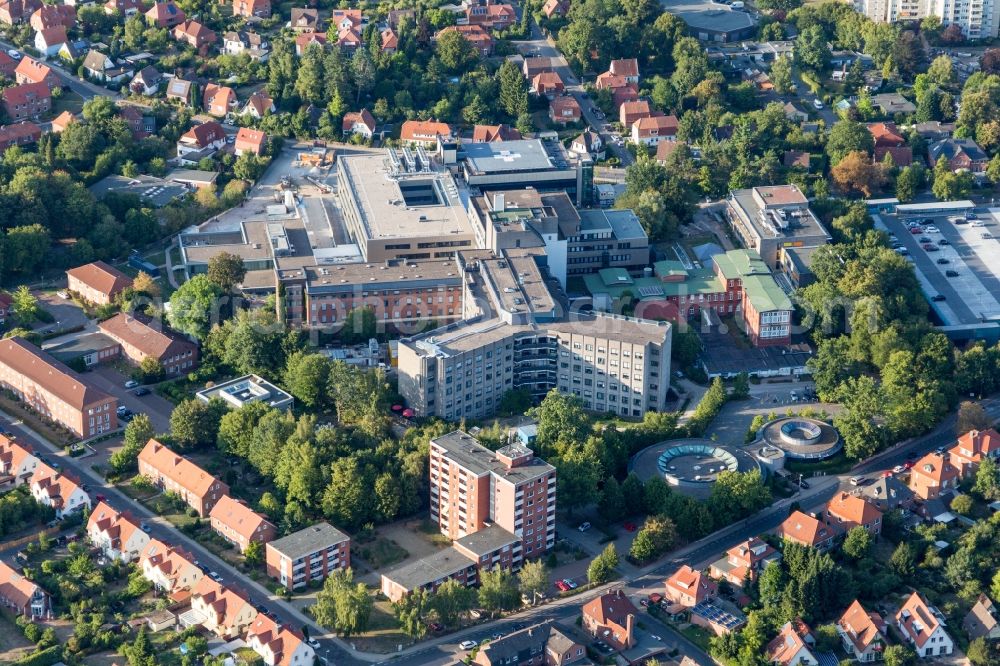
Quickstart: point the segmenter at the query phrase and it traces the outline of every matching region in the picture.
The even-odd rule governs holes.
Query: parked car
[[[143,532],[149,533],[151,530],[150,526],[145,522],[140,522],[140,527]]]
[[[569,591],[571,588],[565,582],[561,580],[557,580],[554,584],[557,589],[564,592]]]
[[[949,240],[943,238],[938,241],[938,244],[942,246],[946,246],[951,245],[950,241]]]
[[[428,624],[428,629],[433,632],[437,633],[444,630],[444,626],[436,622],[432,622]]]
[[[860,484],[863,479],[863,477],[857,476],[853,476],[855,477],[851,477],[849,481],[851,485],[856,486],[860,485]]]
[[[949,269],[951,270],[949,270],[945,271],[946,278],[947,277],[951,278],[955,277],[958,277],[959,275],[958,271]]]
[[[923,233],[923,229],[921,227],[918,226],[910,228],[910,233],[913,235],[918,235]]]
[[[472,640],[466,640],[459,643],[459,648],[463,650],[471,650],[477,647],[478,643]]]
[[[217,572],[211,571],[207,574],[213,581],[218,582],[222,582],[222,577]]]
[[[320,644],[319,641],[314,638],[311,637],[306,640],[307,644],[315,650],[320,648]]]
[[[932,302],[941,302],[946,300],[945,296],[941,294],[935,294],[931,299]]]
[[[124,387],[127,389],[131,389],[139,386],[139,383],[135,380],[128,380],[124,383]]]
[[[578,529],[580,532],[584,532],[588,531],[591,527],[591,525],[589,522],[585,522],[580,525],[579,525]]]
[[[892,469],[893,473],[898,474],[903,472],[907,469],[902,465],[897,465]]]
[[[576,589],[579,585],[572,580],[573,579],[565,578],[562,582],[569,586],[570,589]]]
[[[813,100],[813,106],[818,110],[822,110],[824,107],[823,103],[818,98]]]
[[[146,395],[150,394],[150,390],[144,387],[140,387],[134,391],[134,395],[138,397],[146,396]]]
[[[936,263],[942,265],[949,264],[950,260],[946,258],[942,257],[942,258],[937,259]]]

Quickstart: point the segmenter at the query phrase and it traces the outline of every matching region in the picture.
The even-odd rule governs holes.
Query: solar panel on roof
[[[639,288],[639,296],[644,297],[661,296],[665,293],[661,287],[654,285],[647,285]]]

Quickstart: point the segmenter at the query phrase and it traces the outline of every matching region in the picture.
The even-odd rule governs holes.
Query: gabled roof
[[[318,9],[312,8],[301,8],[293,7],[291,9],[290,20],[292,27],[316,27],[318,23],[319,15]]]
[[[796,510],[780,525],[777,531],[778,535],[789,540],[808,545],[815,546],[837,535],[839,531],[835,525],[827,525],[812,516]]]
[[[136,74],[133,80],[138,81],[147,86],[158,83],[162,80],[163,76],[154,66],[150,65],[143,68]]]
[[[180,97],[189,102],[191,86],[192,86],[192,82],[175,77],[169,80],[166,91],[167,95],[171,96]]]
[[[279,625],[263,614],[258,614],[248,630],[246,640],[253,647],[254,639],[269,649],[274,659],[274,666],[289,666],[296,650],[305,640],[302,634],[284,625]]]
[[[550,70],[536,73],[532,80],[532,87],[536,90],[544,88],[561,88],[564,84],[561,78],[557,72]]]
[[[986,636],[997,630],[999,625],[995,614],[996,610],[992,601],[984,594],[980,594],[976,602],[963,621],[963,625],[971,641]]]
[[[360,45],[362,40],[361,36],[357,30],[353,28],[342,28],[338,33],[337,44],[341,46],[351,45],[352,46]]]
[[[796,657],[802,649],[810,650],[806,642],[811,639],[811,632],[808,626],[800,620],[785,623],[775,638],[766,646],[766,653],[769,662],[788,666],[792,665]]]
[[[297,52],[304,52],[313,43],[323,46],[327,41],[326,33],[314,32],[308,32],[297,35],[295,40]]]
[[[41,589],[35,584],[16,571],[5,562],[0,561],[0,598],[5,598],[17,606],[19,610],[27,606],[37,591]]]
[[[893,122],[876,122],[874,123],[869,123],[867,127],[873,138],[876,146],[897,146],[905,144],[906,140]]]
[[[244,606],[250,603],[248,599],[241,594],[212,580],[207,576],[203,576],[192,590],[192,598],[198,598],[215,611],[218,625],[224,628],[230,628],[237,615]]]
[[[881,616],[874,612],[867,612],[859,601],[855,600],[838,620],[838,625],[849,638],[859,652],[863,652],[877,639],[884,641],[885,635],[885,624]]]
[[[262,525],[271,523],[262,515],[257,513],[242,503],[227,495],[223,495],[212,509],[209,515],[212,519],[231,529],[248,541]]]
[[[251,107],[256,111],[257,115],[263,117],[265,113],[272,110],[273,105],[273,101],[264,89],[262,89],[253,93],[247,100],[247,108]]]
[[[621,112],[627,115],[643,113],[644,114],[652,114],[652,108],[647,100],[636,100],[634,101],[625,101],[621,106]]]
[[[582,609],[584,615],[591,618],[600,625],[606,625],[612,622],[621,626],[625,626],[629,615],[638,616],[638,610],[621,590],[607,592],[585,604]]]
[[[946,460],[944,456],[932,452],[920,459],[910,470],[911,478],[911,486],[913,485],[914,477],[922,477],[938,485],[942,485],[946,481],[952,480],[958,477],[958,470]]]
[[[225,139],[225,132],[219,123],[215,121],[210,121],[197,125],[189,129],[181,138],[182,142],[189,143],[199,148],[203,148],[214,142],[220,141]]]
[[[82,409],[89,405],[109,400],[113,397],[82,379],[76,372],[22,338],[13,337],[0,340],[0,362],[55,395],[75,409]]]
[[[981,462],[984,457],[993,456],[1000,450],[1000,434],[993,427],[983,431],[972,430],[959,437],[955,445],[949,451],[950,455],[972,462]]]
[[[886,155],[891,155],[894,165],[898,167],[910,166],[913,162],[913,155],[912,148],[908,146],[876,146],[874,150],[874,158],[876,162],[882,162]]]
[[[67,271],[67,275],[72,277],[100,293],[111,296],[132,285],[132,279],[117,269],[100,260],[77,267]]]
[[[0,91],[0,97],[6,104],[23,106],[40,99],[46,99],[51,98],[51,93],[48,87],[45,83],[38,82],[36,83],[27,83],[10,87]]]
[[[172,347],[181,347],[185,349],[195,345],[179,334],[163,326],[155,328],[146,321],[122,312],[98,324],[100,330],[117,341],[125,343],[137,349],[142,353],[157,359],[168,355]]]
[[[59,508],[67,506],[70,498],[80,487],[75,481],[69,478],[64,474],[43,463],[39,463],[31,479],[31,485],[33,493],[37,490],[49,498],[51,507]]]
[[[951,161],[962,154],[972,161],[980,161],[987,160],[988,156],[978,145],[974,140],[970,139],[946,138],[931,145],[928,150],[932,161],[935,162],[942,156]]]
[[[29,143],[33,141],[37,141],[41,135],[41,128],[33,122],[23,121],[19,123],[0,127],[0,155],[9,146],[17,144]]]
[[[207,494],[214,483],[221,483],[213,476],[194,463],[176,453],[155,439],[150,439],[139,455],[139,461],[148,464],[159,472],[164,477],[170,479],[191,493],[199,497],[203,497]]]
[[[108,56],[96,50],[90,50],[87,54],[83,62],[83,67],[92,71],[102,72],[106,69],[113,67],[114,63]]]
[[[148,562],[149,567],[160,571],[168,580],[175,584],[183,569],[194,566],[194,558],[177,547],[169,545],[153,538],[141,551],[139,559],[140,563]]]
[[[0,474],[11,474],[23,464],[26,459],[33,456],[32,450],[13,441],[6,436],[0,435]]]
[[[608,71],[615,75],[626,77],[635,77],[639,75],[637,59],[634,58],[630,59],[626,59],[612,60]]]
[[[88,534],[96,531],[109,539],[112,548],[120,551],[136,533],[141,531],[141,526],[128,515],[117,511],[102,500],[92,511],[88,520],[87,529]]]
[[[919,593],[913,592],[896,614],[895,618],[900,627],[913,641],[918,647],[922,647],[936,630],[943,626],[941,619],[933,608],[926,603]]]
[[[176,38],[182,34],[189,36],[195,40],[211,42],[216,41],[216,33],[199,22],[192,20],[187,20],[182,23],[177,25],[174,29],[174,37]]]
[[[550,107],[553,113],[560,115],[563,110],[570,110],[574,111],[574,116],[580,112],[580,108],[579,104],[573,96],[569,95],[561,95],[552,99],[550,103]]]
[[[400,136],[400,141],[427,141],[432,139],[437,136],[441,136],[445,138],[451,138],[452,134],[452,129],[447,123],[439,122],[432,120],[423,121],[415,120],[407,120],[402,124]]]
[[[869,525],[881,518],[882,513],[878,508],[859,497],[847,493],[841,492],[829,501],[826,508],[829,514],[850,525]]]
[[[172,0],[167,0],[163,2],[155,2],[153,6],[146,12],[145,16],[151,20],[156,21],[183,21],[185,14]]]
[[[676,134],[678,127],[678,119],[672,115],[667,116],[650,116],[636,120],[633,125],[640,134],[649,132],[656,129],[660,136]]]
[[[46,46],[49,47],[59,44],[65,44],[68,39],[66,28],[62,26],[54,26],[38,31],[38,33]]]
[[[473,143],[496,142],[519,140],[522,138],[520,132],[516,128],[512,128],[505,124],[495,125],[476,125],[473,130]]]
[[[360,124],[367,128],[370,132],[374,133],[376,126],[376,121],[370,112],[365,108],[358,112],[349,112],[344,115],[342,123],[342,131],[345,132],[351,131],[355,124]]]
[[[46,78],[52,74],[51,68],[44,64],[30,57],[24,56],[15,70],[15,74],[20,77],[26,78],[32,82],[41,82],[46,80]]]
[[[331,23],[339,26],[342,22],[349,21],[353,27],[359,27],[362,23],[363,17],[362,10],[358,9],[334,9],[331,16]]]
[[[714,596],[717,590],[717,585],[706,574],[687,565],[683,565],[665,581],[665,586],[679,592],[696,598],[702,595]]]
[[[386,28],[381,33],[381,50],[395,49],[398,48],[398,37],[394,31],[390,28]]]
[[[237,133],[235,141],[235,147],[237,150],[246,149],[250,149],[258,152],[263,149],[267,139],[266,132],[245,127],[241,127]]]

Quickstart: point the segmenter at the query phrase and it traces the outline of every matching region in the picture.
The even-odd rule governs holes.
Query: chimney
[[[627,615],[626,622],[626,630],[625,645],[628,650],[634,646],[634,631],[635,615],[631,613]]]
[[[493,200],[493,210],[500,213],[504,212],[505,208],[505,197],[502,192],[494,193]]]

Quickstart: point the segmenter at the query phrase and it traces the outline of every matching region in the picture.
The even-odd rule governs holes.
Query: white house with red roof
[[[372,114],[364,107],[360,112],[349,112],[344,115],[342,122],[342,132],[345,136],[355,134],[359,135],[366,139],[371,139],[376,129],[376,121]]]
[[[0,606],[11,610],[17,615],[32,619],[46,619],[52,617],[51,600],[49,594],[36,584],[26,578],[7,563],[0,561]]]
[[[8,488],[28,483],[40,464],[39,459],[33,454],[32,450],[13,441],[7,437],[0,435],[0,488]]]
[[[237,133],[234,145],[234,149],[237,157],[247,153],[260,156],[264,151],[267,143],[267,136],[265,132],[245,127],[241,127]]]
[[[205,85],[203,96],[203,107],[206,113],[218,117],[225,117],[230,111],[235,111],[238,106],[238,99],[235,91],[231,88],[210,83]]]
[[[953,652],[954,644],[952,639],[945,629],[945,620],[943,614],[935,607],[929,605],[918,592],[913,592],[896,613],[894,617],[898,629],[920,658],[949,655]]]
[[[334,9],[331,16],[331,26],[338,31],[345,29],[360,28],[364,20],[362,10],[358,9]]]
[[[101,550],[106,557],[113,560],[119,560],[126,563],[138,558],[150,541],[150,537],[141,529],[141,525],[129,515],[116,510],[101,500],[91,513],[87,525],[87,534],[92,544]]]
[[[272,98],[267,94],[266,90],[262,89],[253,93],[248,99],[241,113],[249,115],[256,119],[261,119],[268,113],[273,113],[276,109]]]
[[[314,649],[306,643],[304,636],[300,633],[286,626],[276,624],[273,620],[259,613],[247,631],[246,640],[247,645],[259,655],[267,666],[307,666],[313,663],[316,657]]]
[[[675,115],[657,115],[636,119],[631,127],[631,142],[648,146],[655,146],[664,141],[674,141],[680,123]]]
[[[139,567],[144,577],[148,580],[159,590],[175,596],[181,591],[193,589],[204,576],[203,570],[194,564],[193,557],[177,548],[155,539],[151,539],[142,550],[139,556]]]
[[[179,140],[176,145],[178,157],[211,147],[218,149],[226,144],[226,135],[221,125],[214,120],[191,127]]]
[[[715,597],[718,593],[718,585],[708,575],[685,564],[665,581],[665,596],[671,603],[678,604],[687,608],[691,608],[707,600]]]
[[[866,611],[859,601],[855,600],[837,622],[837,630],[842,640],[844,650],[856,660],[863,662],[869,662],[881,660],[886,644],[886,626],[884,620],[878,613]]]
[[[48,66],[30,57],[24,56],[15,69],[15,80],[17,84],[44,82],[52,90],[60,86],[60,81],[58,75]]]
[[[401,125],[400,142],[420,144],[427,148],[435,148],[439,137],[450,141],[453,137],[452,128],[446,123],[429,120],[425,121],[415,120],[407,120]]]
[[[60,519],[65,516],[91,506],[91,499],[76,482],[65,475],[43,463],[39,462],[30,483],[31,494],[37,502],[54,509],[56,517]]]
[[[231,640],[241,635],[252,625],[258,614],[246,596],[207,577],[201,578],[191,591],[191,609],[180,616],[179,621],[184,627],[198,625],[224,639]]]
[[[768,644],[765,650],[767,659],[770,663],[782,666],[818,666],[819,662],[813,650],[815,646],[815,639],[809,627],[800,618],[783,625],[777,636]]]

